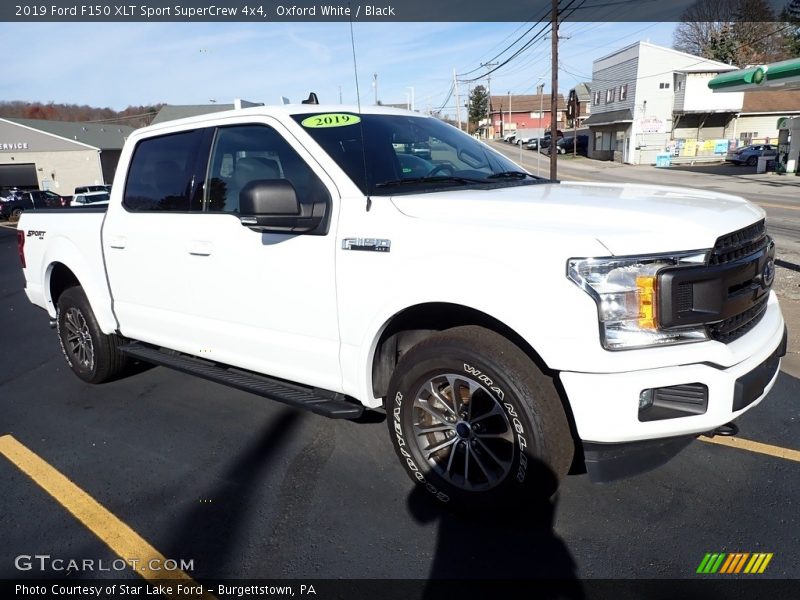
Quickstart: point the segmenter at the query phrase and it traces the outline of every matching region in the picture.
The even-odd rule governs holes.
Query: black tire
[[[436,498],[454,508],[469,510],[539,501],[549,498],[557,489],[559,480],[569,471],[574,452],[574,444],[566,416],[552,381],[515,345],[498,334],[478,326],[464,326],[437,333],[414,346],[400,359],[391,379],[387,399],[387,421],[393,445],[408,475]],[[454,388],[459,402],[452,404]]]
[[[128,365],[128,358],[118,350],[123,340],[115,334],[109,335],[102,333],[82,287],[72,287],[63,292],[57,301],[57,332],[62,351],[68,365],[77,376],[88,383],[101,383],[117,377]]]
[[[19,208],[16,208],[11,211],[10,215],[9,220],[16,221],[18,221],[21,216],[23,212],[23,210]]]
[[[750,156],[747,160],[746,162],[747,166],[756,166],[757,164],[757,160],[758,160],[756,156]]]

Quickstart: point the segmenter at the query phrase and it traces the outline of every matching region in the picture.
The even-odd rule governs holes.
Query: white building
[[[10,188],[51,190],[61,195],[71,196],[76,186],[112,183],[119,157],[125,140],[134,129],[126,125],[9,118],[0,118],[0,190]]]
[[[719,73],[736,70],[732,66],[640,41],[593,61],[591,117],[584,122],[590,129],[589,157],[635,164],[654,164],[657,156],[669,147],[673,154],[687,156],[724,154],[722,139],[733,137],[734,116],[742,109],[743,93],[713,95],[707,84],[710,79]]]

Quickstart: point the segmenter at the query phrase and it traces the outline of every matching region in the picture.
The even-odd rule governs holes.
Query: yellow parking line
[[[168,581],[194,587],[198,585],[188,574],[181,570],[151,569],[151,565],[165,565],[166,558],[134,531],[65,476],[10,435],[0,436],[0,452],[66,509],[111,549],[116,554],[130,565],[136,564],[135,572],[150,583],[156,584]],[[195,597],[213,600],[214,596],[207,594]],[[190,596],[175,594],[167,597],[184,598]],[[177,586],[173,584],[172,589],[176,590]]]
[[[735,437],[716,436],[712,438],[702,436],[698,439],[708,443],[740,449],[793,461],[800,462],[800,451],[762,443]]]

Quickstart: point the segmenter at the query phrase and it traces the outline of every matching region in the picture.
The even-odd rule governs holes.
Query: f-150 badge
[[[391,240],[387,239],[367,238],[347,238],[342,240],[342,248],[345,250],[371,251],[380,252],[389,252],[391,247]]]

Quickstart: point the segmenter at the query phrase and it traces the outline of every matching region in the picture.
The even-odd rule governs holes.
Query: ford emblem
[[[775,274],[775,267],[773,259],[769,258],[765,264],[763,268],[761,276],[762,282],[762,286],[766,289],[770,288],[774,280]]]

